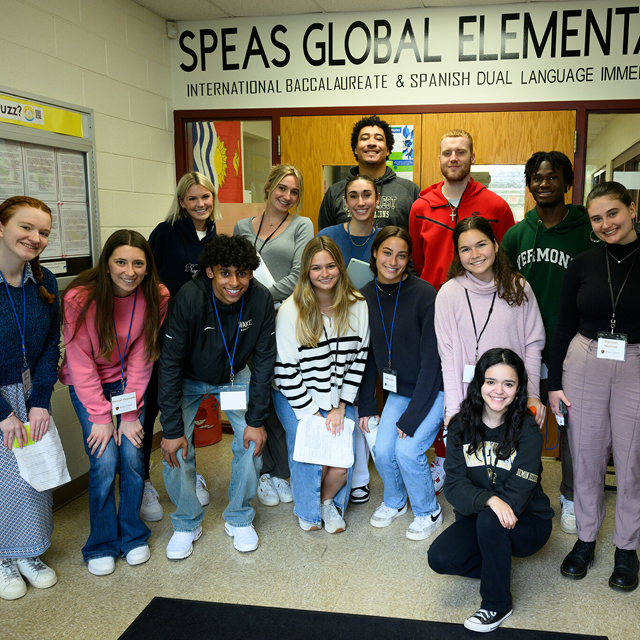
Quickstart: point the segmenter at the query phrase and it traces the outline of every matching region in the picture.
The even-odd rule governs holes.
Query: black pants
[[[264,447],[262,453],[263,464],[261,474],[269,474],[278,478],[287,479],[290,475],[286,437],[286,433],[276,413],[271,394],[270,393],[268,412],[268,416],[264,423],[265,428],[267,432],[267,439]]]
[[[512,599],[510,590],[511,564],[511,557],[527,557],[534,554],[544,546],[551,534],[552,523],[550,519],[542,519],[534,515],[525,513],[518,516],[518,521],[513,529],[504,528],[493,511],[487,507],[479,515],[465,516],[457,516],[457,520],[436,538],[428,552],[429,565],[436,573],[480,579],[481,607],[491,611],[503,612],[512,609]]]
[[[153,367],[151,377],[144,397],[145,407],[145,413],[143,427],[143,449],[145,476],[145,481],[150,479],[150,457],[152,449],[155,421],[159,412],[158,399],[158,361],[155,361]]]

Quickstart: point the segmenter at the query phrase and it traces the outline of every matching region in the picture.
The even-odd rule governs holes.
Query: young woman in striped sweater
[[[310,531],[321,529],[323,520],[329,534],[344,531],[346,527],[343,517],[349,498],[352,470],[297,462],[292,459],[299,421],[310,413],[325,418],[325,427],[335,435],[343,432],[345,418],[354,419],[353,405],[366,363],[369,341],[369,317],[366,303],[347,277],[341,253],[334,241],[326,237],[316,237],[308,243],[302,255],[300,276],[293,293],[280,307],[276,320],[277,355],[275,369],[274,405],[286,432],[295,513],[303,530]]]

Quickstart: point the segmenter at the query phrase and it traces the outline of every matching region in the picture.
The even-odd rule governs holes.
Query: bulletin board
[[[64,287],[72,277],[95,264],[100,246],[92,121],[94,116],[91,110],[26,94],[17,94],[0,86],[0,203],[10,196],[25,195],[42,200],[52,211],[53,223],[48,245],[40,257],[41,263],[52,271],[60,281],[60,288]]]

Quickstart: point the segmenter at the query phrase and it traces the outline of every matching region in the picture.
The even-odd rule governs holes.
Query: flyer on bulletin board
[[[394,138],[393,150],[390,154],[387,161],[387,165],[401,177],[405,179],[413,181],[414,165],[414,125],[390,125]]]

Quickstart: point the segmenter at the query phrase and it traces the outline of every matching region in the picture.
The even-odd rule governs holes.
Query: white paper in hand
[[[298,425],[293,456],[294,461],[343,468],[351,468],[354,463],[354,455],[353,432],[355,424],[353,420],[345,419],[343,432],[339,435],[333,436],[330,430],[326,429],[325,418],[311,414],[301,419]]]
[[[71,480],[67,467],[65,453],[52,417],[51,416],[48,430],[41,440],[21,449],[14,447],[13,451],[16,458],[21,477],[38,491],[50,490]]]

